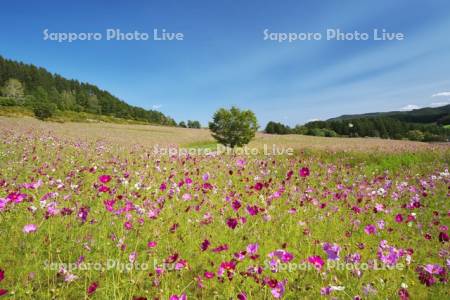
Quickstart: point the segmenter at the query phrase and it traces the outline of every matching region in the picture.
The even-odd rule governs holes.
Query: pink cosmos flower
[[[92,282],[89,286],[87,290],[88,295],[92,295],[97,289],[99,285],[98,282]]]
[[[395,221],[398,223],[401,223],[403,220],[403,216],[401,214],[397,214],[395,217]]]
[[[207,239],[205,239],[201,244],[200,248],[201,248],[202,251],[206,251],[210,245],[211,244],[209,240]]]
[[[4,289],[0,289],[0,296],[6,295],[8,292],[8,291]]]
[[[240,209],[241,205],[240,201],[236,200],[232,202],[232,207],[234,211],[238,211]]]
[[[111,181],[111,176],[109,175],[102,175],[98,177],[98,180],[102,183],[107,183]]]
[[[410,299],[408,291],[406,288],[400,288],[398,292],[398,297],[399,295],[400,300],[408,300]]]
[[[88,214],[90,209],[87,207],[81,207],[79,210],[78,214],[77,216],[81,219],[83,223],[86,222]]]
[[[102,184],[102,186],[101,184],[98,188],[98,192],[105,193],[109,192],[110,190],[111,189],[107,186]]]
[[[147,247],[149,248],[153,248],[157,246],[157,242],[155,241],[150,241],[147,243]]]
[[[232,229],[235,229],[238,224],[238,220],[235,218],[228,218],[226,222],[227,226]]]
[[[137,256],[137,252],[133,252],[131,253],[130,253],[129,257],[129,261],[130,263],[134,263],[136,260]]]
[[[245,292],[242,292],[238,294],[237,297],[238,300],[247,300],[247,296]]]
[[[283,281],[279,281],[274,288],[271,289],[271,292],[274,298],[278,299],[283,297],[285,290],[285,286],[286,282],[285,280]]]
[[[329,261],[330,260],[338,260],[339,258],[340,247],[336,244],[324,243],[323,248],[323,250],[327,253]]]
[[[183,194],[182,198],[184,201],[188,201],[192,199],[192,198],[191,194],[187,193],[186,193],[184,194]]]
[[[218,276],[221,277],[227,272],[229,277],[231,277],[231,279],[236,266],[236,262],[233,260],[229,261],[226,261],[222,262],[219,268],[218,272]]]
[[[8,203],[6,199],[4,199],[0,198],[0,211],[3,211],[6,207],[7,203]]]
[[[370,224],[366,226],[364,230],[366,234],[371,235],[376,233],[376,226],[372,224]]]
[[[9,194],[8,194],[7,198],[8,202],[19,203],[23,201],[27,196],[28,195],[21,193],[17,192],[13,192]]]
[[[258,214],[258,208],[255,204],[255,206],[249,206],[248,204],[247,209],[248,214],[253,215],[251,216],[256,215]]]
[[[3,280],[5,276],[4,277],[5,271],[2,269],[0,269],[0,282],[3,281]]]
[[[43,183],[41,179],[40,178],[37,182],[27,183],[23,184],[24,188],[29,189],[36,189],[40,187]]]
[[[210,279],[214,277],[216,275],[212,272],[205,271],[204,273],[204,277],[208,279]]]
[[[257,253],[259,247],[260,246],[256,243],[252,244],[249,244],[247,247],[247,251],[249,254],[253,254],[252,255]]]
[[[289,262],[294,258],[293,254],[281,249],[280,249],[269,253],[268,257],[269,256],[271,258],[277,258],[282,261],[281,262],[285,263]]]
[[[299,171],[300,178],[301,177],[307,177],[310,175],[310,171],[309,168],[306,167],[302,167]]]
[[[445,232],[440,232],[438,238],[441,243],[444,243],[449,241],[449,235]]]
[[[311,256],[308,258],[308,262],[312,264],[315,268],[319,270],[323,267],[324,263],[323,259],[319,256]]]
[[[133,227],[132,223],[128,221],[124,223],[124,228],[127,230],[131,230]]]
[[[379,260],[388,265],[392,266],[396,264],[400,258],[406,254],[404,250],[402,249],[398,249],[392,246],[389,246],[386,240],[382,240],[379,245],[377,253]]]
[[[237,159],[236,164],[236,166],[240,168],[244,168],[246,164],[246,161],[243,159]]]
[[[219,253],[225,251],[227,251],[229,248],[230,247],[226,244],[222,244],[224,245],[221,245],[211,250],[214,251],[212,252]]]
[[[169,299],[170,300],[187,300],[187,298],[186,294],[182,293],[184,294],[179,295],[181,296],[175,295],[171,295]]]
[[[263,184],[261,182],[257,182],[254,186],[254,189],[258,191],[259,191],[263,188]]]
[[[33,224],[28,224],[23,227],[23,232],[29,234],[27,233],[31,233],[36,232],[37,228],[37,225]]]

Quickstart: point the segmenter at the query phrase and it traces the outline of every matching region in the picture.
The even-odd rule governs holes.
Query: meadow
[[[215,144],[208,130],[175,128],[134,124],[40,122],[28,117],[16,118],[0,117],[0,298],[17,299],[329,299],[449,299],[448,272],[450,267],[449,224],[450,150],[448,146],[414,142],[359,138],[326,138],[296,135],[276,136],[259,133],[249,146],[260,149],[265,145],[294,148],[294,155],[228,155],[222,154],[169,156],[155,153],[153,146],[170,147],[214,148]]]

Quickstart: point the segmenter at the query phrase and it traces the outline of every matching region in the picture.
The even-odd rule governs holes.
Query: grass
[[[420,281],[416,268],[428,264],[446,265],[448,242],[438,240],[440,232],[448,232],[442,225],[449,226],[448,181],[449,150],[445,147],[406,142],[361,140],[357,146],[346,139],[332,138],[333,148],[326,139],[295,136],[280,137],[260,134],[249,146],[261,147],[264,143],[295,147],[294,156],[234,155],[175,157],[153,154],[152,145],[159,144],[208,149],[217,147],[208,131],[143,125],[132,125],[41,122],[31,118],[0,118],[0,199],[6,199],[16,192],[25,194],[23,201],[9,202],[0,211],[0,269],[6,272],[0,286],[12,299],[132,299],[136,297],[167,299],[171,296],[185,294],[191,299],[235,299],[239,293],[245,293],[248,299],[274,299],[275,285],[284,285],[282,299],[352,298],[358,295],[370,299],[394,299],[405,284],[412,299],[445,299],[449,297],[447,284],[439,281],[428,287]],[[297,270],[311,256],[320,256],[325,262],[332,263],[323,249],[325,242],[340,246],[339,262],[344,262],[347,256],[358,253],[362,263],[382,263],[377,253],[383,240],[396,249],[404,249],[397,262],[403,269],[385,270],[362,269],[357,263],[350,266],[359,270],[329,268]],[[278,264],[278,273],[269,269],[270,254],[279,249],[292,253],[292,261]],[[332,291],[330,296],[321,295],[321,288],[336,285],[345,289]],[[27,224],[37,224],[36,232],[25,234],[22,228]],[[256,254],[242,253],[252,243],[258,243]],[[377,226],[377,233],[369,235],[364,230],[369,223]],[[220,273],[221,263],[235,261],[236,265]],[[171,263],[163,263],[176,253],[177,271]],[[97,282],[99,287],[89,295],[87,288]],[[298,171],[308,167],[309,176],[302,177]],[[211,243],[203,252],[201,246],[206,239]],[[107,267],[111,259],[122,267]],[[67,280],[67,272],[78,277],[72,281]],[[402,222],[395,222],[397,213],[403,216]],[[228,225],[231,219],[237,222],[235,229]],[[227,245],[223,251],[212,251],[221,245]],[[101,175],[110,175],[110,180],[101,181]],[[148,241],[156,241],[156,247],[148,247]],[[213,278],[205,278],[205,272],[213,272]],[[256,213],[249,213],[248,207],[256,207]],[[420,203],[419,207],[410,206],[413,200]],[[27,186],[40,181],[40,187]],[[64,262],[66,274],[60,272]],[[82,260],[79,267],[69,268]],[[406,250],[414,252],[409,259]]]

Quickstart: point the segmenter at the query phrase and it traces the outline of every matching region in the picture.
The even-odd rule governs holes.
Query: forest
[[[36,116],[47,117],[57,110],[62,111],[66,111],[83,112],[120,118],[141,121],[156,124],[172,126],[177,126],[176,122],[171,118],[158,111],[145,109],[130,105],[114,96],[107,91],[101,89],[94,85],[74,80],[67,79],[57,74],[50,73],[46,69],[29,64],[6,59],[0,56],[0,85],[2,97],[0,97],[0,106],[20,106],[27,107],[34,110]]]

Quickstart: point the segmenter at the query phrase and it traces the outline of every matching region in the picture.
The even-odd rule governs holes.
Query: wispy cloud
[[[450,104],[450,101],[447,101],[443,102],[434,102],[429,105],[432,107],[437,107],[444,106]]]
[[[421,108],[420,106],[413,104],[409,104],[405,106],[400,109],[400,110],[404,111],[408,111]]]
[[[152,106],[152,109],[156,110],[162,107],[162,105],[160,104],[156,104]]]
[[[433,97],[441,97],[450,96],[450,92],[439,92],[441,93],[436,93],[431,96]]]
[[[308,122],[320,121],[320,119],[318,118],[311,118],[313,119],[309,119]]]

